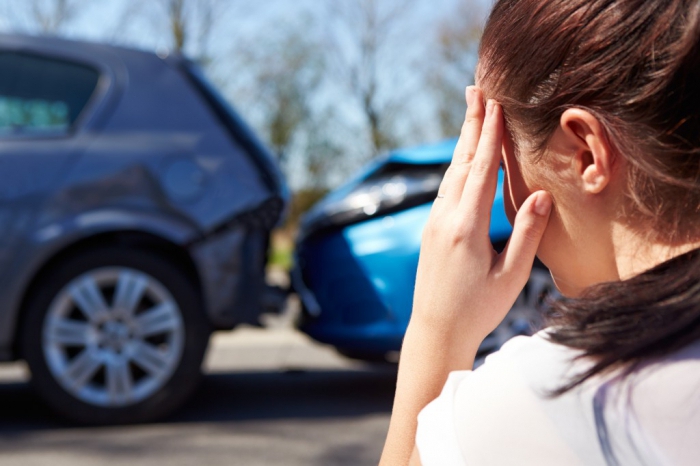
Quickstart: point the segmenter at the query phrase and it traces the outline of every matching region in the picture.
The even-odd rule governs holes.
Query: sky
[[[351,0],[220,0],[221,7],[205,47],[207,55],[213,57],[207,71],[222,92],[254,127],[259,126],[262,117],[254,102],[247,101],[240,85],[246,78],[246,70],[240,67],[234,56],[242,43],[252,48],[284,27],[308,27],[308,34],[322,36],[335,27],[333,3],[358,1]],[[413,8],[403,19],[390,48],[385,51],[379,97],[388,99],[400,92],[407,117],[397,122],[402,145],[417,145],[444,137],[435,124],[435,103],[418,78],[432,59],[436,25],[450,16],[460,0],[414,0]],[[79,3],[80,8],[60,32],[61,36],[82,40],[98,41],[162,52],[172,48],[162,0],[68,0]],[[331,79],[325,81],[316,98],[318,105],[330,106],[343,115],[345,133],[342,137],[347,141],[360,136],[364,115],[358,111],[357,104],[342,85]],[[33,2],[45,7],[57,0],[0,0],[0,32],[36,33],[36,27],[28,18],[29,7]],[[292,186],[304,184],[304,174],[292,167],[290,175]],[[362,148],[352,155],[352,144],[347,144],[348,159],[363,162]],[[489,0],[471,0],[482,8],[475,8],[475,15],[484,16]],[[345,60],[353,60],[352,47],[345,47],[340,52]],[[192,45],[184,50],[193,56],[200,53],[199,47]],[[389,0],[377,0],[381,6],[389,4]],[[471,82],[465,77],[465,86]]]

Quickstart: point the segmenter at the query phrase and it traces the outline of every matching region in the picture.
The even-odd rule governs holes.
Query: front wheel
[[[33,289],[26,308],[22,339],[23,353],[31,370],[33,385],[50,406],[68,418],[85,423],[108,424],[141,422],[151,420],[169,413],[183,403],[195,388],[200,374],[200,367],[209,336],[197,289],[185,273],[165,259],[148,251],[114,248],[87,251],[72,257],[49,271]]]
[[[513,306],[499,326],[481,344],[479,352],[481,356],[497,350],[510,338],[520,335],[529,335],[541,327],[543,314],[547,298],[556,295],[557,291],[549,271],[545,268],[535,266],[532,270],[528,281]]]

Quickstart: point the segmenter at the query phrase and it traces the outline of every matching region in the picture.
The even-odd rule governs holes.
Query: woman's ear
[[[573,159],[578,177],[584,191],[590,194],[598,194],[604,191],[609,184],[613,176],[614,161],[614,153],[607,137],[605,130],[597,118],[588,111],[577,108],[572,108],[565,111],[562,115],[560,121],[560,127],[567,141],[567,145],[573,150]]]

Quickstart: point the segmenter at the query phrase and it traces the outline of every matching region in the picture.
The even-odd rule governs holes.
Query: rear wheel
[[[83,252],[52,268],[33,289],[27,304],[22,337],[22,350],[31,370],[33,385],[50,406],[68,418],[85,423],[127,423],[147,421],[167,414],[183,403],[196,387],[209,334],[197,289],[187,275],[164,258],[147,251],[128,249],[107,248]]]

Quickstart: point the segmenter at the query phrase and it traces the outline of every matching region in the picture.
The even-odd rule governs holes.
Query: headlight
[[[420,165],[389,163],[366,178],[345,196],[338,199],[331,196],[317,204],[302,220],[302,231],[307,234],[320,229],[343,226],[363,221],[370,218],[402,210],[434,200],[448,164],[440,164]]]

